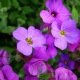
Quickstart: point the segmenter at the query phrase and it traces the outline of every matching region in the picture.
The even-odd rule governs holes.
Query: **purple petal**
[[[40,12],[40,16],[45,23],[52,23],[52,22],[54,19],[54,17],[52,17],[51,13],[47,12],[49,11],[43,10]]]
[[[61,54],[60,58],[62,62],[63,61],[69,61],[69,55],[67,54]]]
[[[73,61],[69,61],[69,66],[72,71],[75,67],[75,62]]]
[[[0,71],[0,80],[5,80],[4,76],[2,71]]]
[[[58,38],[60,39],[55,39],[54,44],[56,47],[62,50],[66,49],[67,47],[67,42],[65,38]]]
[[[34,76],[29,75],[27,76],[26,76],[24,80],[40,80],[38,78]]]
[[[50,59],[54,58],[57,54],[57,51],[55,47],[49,47],[47,51],[48,56],[49,54]]]
[[[51,28],[52,26],[51,34],[52,32],[53,37],[58,38],[60,37],[60,31],[56,22],[53,22]]]
[[[41,32],[37,33],[39,31],[37,30],[36,29],[36,34],[35,35],[32,39],[33,41],[33,45],[31,45],[35,48],[36,47],[42,47],[45,43],[46,45],[46,40],[44,36],[44,35],[41,34]]]
[[[49,57],[47,52],[46,51],[46,47],[37,47],[36,49],[35,47],[34,54],[33,53],[34,57],[39,58],[37,59],[41,59],[47,61],[48,61]],[[44,55],[41,55],[42,54]]]
[[[27,38],[28,34],[27,35],[27,30],[26,29],[22,27],[17,27],[19,28],[14,31],[13,32],[13,37],[18,40],[23,40]]]
[[[63,22],[64,22],[64,21],[69,19],[71,14],[70,13],[66,7],[65,6],[61,6],[61,8],[59,5],[59,9],[58,7],[56,11],[57,11],[57,19]]]
[[[44,46],[42,45],[46,43],[46,42],[45,38],[40,31],[41,30],[36,29],[32,26],[30,26],[28,30],[28,37],[32,39],[33,43],[32,45],[35,49],[35,47],[39,47]],[[35,33],[36,31],[36,35]]]
[[[48,46],[53,46],[54,44],[54,39],[52,35],[48,34],[45,35],[46,39],[46,42]]]
[[[80,43],[77,43],[73,44],[68,44],[68,47],[69,51],[74,52],[78,46],[79,44]]]
[[[3,72],[7,79],[8,80],[19,80],[19,78],[17,74],[12,70],[11,66],[7,65],[5,65],[2,69]]]
[[[32,54],[32,47],[29,45],[28,45],[26,41],[21,41],[17,43],[17,50],[20,52],[24,55],[28,56]]]
[[[46,72],[47,70],[46,64],[42,61],[38,60],[35,62],[30,64],[28,68],[30,74],[34,76],[38,75],[39,76],[41,74]],[[34,59],[33,58],[33,60],[34,60]]]
[[[30,26],[28,29],[28,38],[33,38],[35,35],[35,30],[37,30],[33,27],[35,26]]]
[[[2,58],[3,56],[2,61],[4,65],[6,64],[9,64],[9,56],[7,51],[4,51],[3,55]]]
[[[46,7],[51,11],[52,11],[57,8],[59,8],[60,5],[62,5],[62,0],[46,0]]]
[[[62,67],[60,67],[56,69],[55,72],[55,76],[56,80],[77,80],[77,76],[71,71]]]
[[[68,20],[66,21],[62,24],[61,29],[64,30],[66,35],[65,35],[67,39],[68,42],[72,44],[76,43],[79,39],[79,32],[77,28],[76,27],[76,22],[73,20]],[[75,39],[76,39],[76,40],[75,41]]]
[[[72,29],[76,28],[76,24],[75,20],[74,20],[68,19],[70,20],[67,20],[62,23],[61,30],[64,30],[67,31],[65,30],[69,31],[74,30]]]

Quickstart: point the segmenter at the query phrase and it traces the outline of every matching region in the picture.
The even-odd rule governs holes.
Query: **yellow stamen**
[[[63,29],[60,33],[61,35],[65,35],[65,31],[64,33]]]
[[[31,38],[27,38],[26,40],[28,44],[33,44],[32,39]]]

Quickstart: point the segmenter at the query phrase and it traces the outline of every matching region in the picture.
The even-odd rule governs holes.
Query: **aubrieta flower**
[[[55,57],[57,54],[57,49],[56,51],[55,47],[47,47],[49,48],[45,47],[38,47],[36,48],[35,49],[33,55],[35,57],[39,59],[42,59],[44,61],[48,61],[50,59],[56,58]]]
[[[79,36],[79,40],[74,44],[69,44],[68,47],[69,51],[73,52],[78,51],[80,51],[80,35]],[[80,30],[79,33],[80,34]]]
[[[7,65],[6,65],[2,67],[0,71],[0,80],[19,80],[19,76],[14,72],[11,66]]]
[[[61,49],[62,50],[66,49],[67,47],[68,42],[69,43],[72,44],[76,43],[79,39],[79,32],[77,28],[76,27],[76,22],[73,20],[69,19],[69,20],[63,22],[61,26],[58,26],[56,22],[55,21],[52,25],[52,29],[51,32],[54,38],[55,38],[54,43],[54,44],[56,47]]]
[[[75,62],[72,60],[70,60],[70,58],[68,54],[61,54],[60,56],[59,63],[59,67],[63,67],[68,69],[73,70],[75,66]]]
[[[0,67],[4,66],[5,65],[9,64],[9,56],[7,51],[2,49],[0,51]]]
[[[47,67],[45,63],[45,62],[40,59],[32,58],[34,59],[30,59],[32,60],[30,61],[24,65],[24,70],[26,73],[27,74],[28,73],[33,76],[39,76],[41,74],[46,73],[47,69]]]
[[[32,51],[32,49],[38,47],[42,47],[45,43],[45,41],[46,43],[45,38],[40,31],[41,30],[36,29],[32,26],[31,25],[28,29],[28,30],[22,27],[20,27],[13,32],[14,39],[15,38],[20,41],[17,43],[17,50],[23,54],[27,56],[31,55]]]
[[[36,76],[28,75],[27,75],[24,80],[39,80]]]
[[[63,20],[67,20],[70,16],[71,15],[65,6],[63,5],[62,0],[47,0],[46,3],[46,8],[47,6],[48,10],[42,10],[40,13],[40,17],[42,18],[43,22],[51,24],[54,20],[55,21],[60,22],[58,23],[65,21]]]
[[[65,68],[61,67],[60,67],[56,69],[55,72],[55,76],[56,80],[77,80],[77,76],[71,71]]]

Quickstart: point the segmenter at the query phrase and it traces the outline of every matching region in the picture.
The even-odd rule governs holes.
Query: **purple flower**
[[[50,59],[55,58],[56,54],[57,56],[57,51],[55,47],[47,47],[49,48],[45,47],[37,47],[34,51],[34,55],[33,53],[34,57],[35,57],[39,59],[41,59],[45,61],[48,61]]]
[[[77,51],[77,50],[80,51],[80,36],[79,36],[79,40],[75,44],[70,44],[68,46],[69,51],[74,52],[74,51]],[[79,31],[80,32],[80,31]],[[80,33],[79,34],[80,34]]]
[[[0,70],[0,80],[5,80],[3,72]]]
[[[75,66],[75,62],[71,60],[70,59],[68,54],[61,54],[59,62],[59,67],[62,67],[67,68],[73,70]]]
[[[2,67],[0,71],[0,80],[19,80],[19,76],[12,70],[11,66],[7,65],[6,65]]]
[[[77,28],[76,27],[76,22],[73,20],[69,20],[71,19],[68,20],[63,22],[61,26],[60,25],[59,27],[55,21],[52,25],[52,29],[51,32],[54,38],[55,38],[54,43],[54,45],[62,50],[66,49],[67,47],[67,45],[68,43],[73,44],[77,42],[79,38],[79,32]]]
[[[5,65],[9,64],[9,57],[8,52],[2,49],[1,51],[0,49],[0,67],[1,67]]]
[[[46,8],[47,6],[48,10],[43,10],[40,12],[40,16],[45,23],[49,23],[49,24],[53,22],[54,21],[56,21],[60,23],[61,22],[62,22],[70,17],[71,14],[69,12],[65,6],[63,5],[62,0],[47,0],[46,3]]]
[[[56,80],[77,80],[77,76],[71,71],[62,67],[60,67],[56,69],[55,72],[55,76]]]
[[[29,75],[27,75],[24,80],[39,80],[37,77]]]
[[[48,47],[54,46],[54,38],[51,34],[47,34],[45,35],[46,39],[46,43]]]
[[[47,70],[47,68],[45,62],[41,61],[43,60],[33,58],[32,60],[24,65],[24,69],[27,75],[27,73],[28,73],[33,76],[39,76],[41,74],[46,72]]]
[[[13,36],[18,40],[20,41],[17,43],[17,47],[18,51],[27,56],[31,55],[32,51],[33,48],[38,47],[42,47],[45,43],[45,39],[41,32],[37,29],[36,29],[32,26],[30,26],[27,31],[25,28],[21,27],[20,27],[16,30],[13,32]]]

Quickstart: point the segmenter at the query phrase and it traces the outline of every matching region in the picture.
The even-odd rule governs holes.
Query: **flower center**
[[[31,38],[27,38],[26,40],[28,44],[33,44],[32,39]]]
[[[63,31],[60,31],[61,36],[62,35],[65,35],[65,31],[61,30]]]
[[[54,11],[50,14],[54,17],[58,16],[56,15],[58,14]]]

